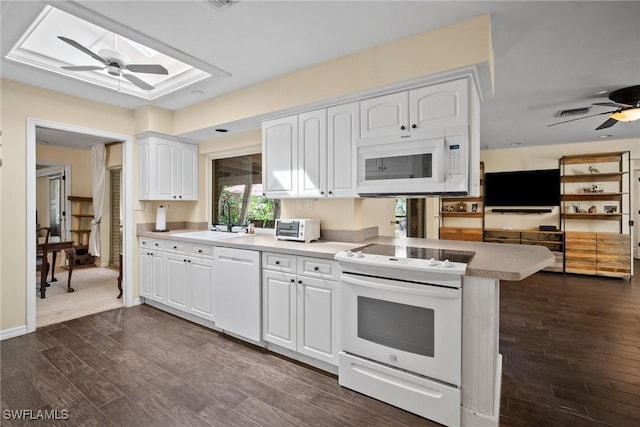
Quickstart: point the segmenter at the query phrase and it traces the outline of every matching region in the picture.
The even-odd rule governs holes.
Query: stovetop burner
[[[406,246],[377,244],[370,244],[353,249],[352,252],[361,252],[364,254],[381,255],[398,258],[410,258],[417,259],[443,261],[448,259],[450,262],[469,263],[476,252],[436,248],[430,248]]]

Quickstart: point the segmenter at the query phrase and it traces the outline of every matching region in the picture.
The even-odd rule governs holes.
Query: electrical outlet
[[[308,199],[307,201],[306,199],[306,210],[312,210],[313,208],[313,201],[312,199]]]
[[[171,209],[171,204],[169,203],[165,203],[165,205],[164,205],[167,210]]]

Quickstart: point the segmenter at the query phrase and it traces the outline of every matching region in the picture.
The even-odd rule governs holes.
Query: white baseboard
[[[23,326],[20,326],[0,331],[0,341],[27,334],[27,329],[26,325],[21,325]]]
[[[134,306],[143,304],[143,302],[141,298],[135,298],[133,301],[131,306]]]
[[[501,386],[502,372],[502,355],[498,354],[496,366],[496,370],[495,383],[496,381],[494,403],[495,401],[494,414],[492,415],[482,413],[463,406],[461,408],[461,425],[464,427],[499,427]]]

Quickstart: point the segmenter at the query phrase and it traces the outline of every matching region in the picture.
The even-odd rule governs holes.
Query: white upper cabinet
[[[355,156],[355,144],[359,136],[360,125],[359,106],[357,102],[327,108],[327,123],[328,127],[327,134],[327,197],[358,197],[355,188],[356,183]]]
[[[466,78],[430,85],[406,91],[388,94],[360,101],[361,127],[361,138],[364,143],[381,141],[390,138],[404,139],[418,137],[423,133],[431,130],[459,126],[469,125],[469,80]]]
[[[354,146],[359,130],[359,106],[357,102],[325,109],[321,109],[273,120],[263,122],[263,184],[266,196],[270,198],[310,198],[333,197],[357,197],[355,191]]]
[[[468,79],[461,79],[435,85],[427,86],[409,91],[410,119],[411,132],[438,128],[445,128],[469,125],[469,86]]]
[[[360,102],[361,125],[361,138],[365,139],[372,138],[382,138],[390,136],[396,136],[404,133],[408,134],[407,127],[409,115],[408,92],[405,91],[376,97],[364,100]]]
[[[263,168],[263,187],[265,195],[270,198],[284,198],[297,197],[298,189],[297,175],[298,153],[298,115],[263,122],[262,128],[263,148],[262,156]]]
[[[298,127],[299,131],[298,146],[298,197],[302,198],[307,197],[315,198],[324,196],[327,192],[326,190],[327,174],[327,142],[326,109],[322,109],[301,114],[298,117]]]
[[[139,199],[144,200],[198,200],[198,145],[196,144],[177,140],[173,137],[151,132],[145,132],[139,136]]]

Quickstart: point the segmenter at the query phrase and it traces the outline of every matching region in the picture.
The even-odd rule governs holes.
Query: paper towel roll
[[[162,231],[166,230],[166,209],[162,206],[161,206],[157,208],[155,231]]]

